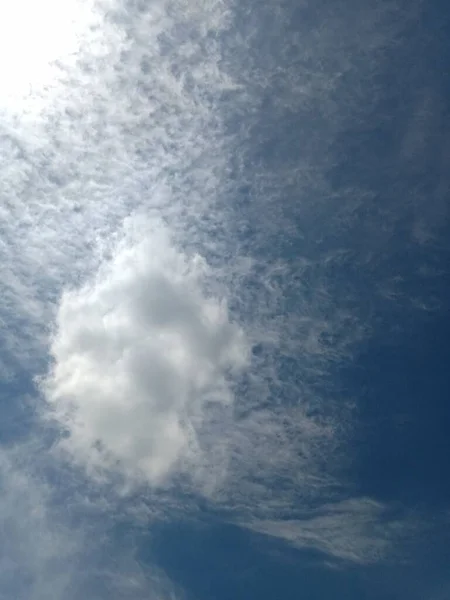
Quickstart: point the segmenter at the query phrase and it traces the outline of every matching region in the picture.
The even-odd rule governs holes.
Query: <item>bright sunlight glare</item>
[[[58,78],[58,69],[55,61],[69,62],[75,58],[80,49],[83,34],[90,25],[92,17],[92,3],[84,0],[0,0],[0,102],[1,106],[16,104],[55,85]]]

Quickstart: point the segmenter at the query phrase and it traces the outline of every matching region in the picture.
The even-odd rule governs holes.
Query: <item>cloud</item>
[[[187,256],[173,246],[166,231],[159,227],[148,231],[147,239],[134,245],[122,244],[111,263],[104,266],[94,280],[79,289],[66,292],[61,301],[51,351],[54,366],[45,383],[46,397],[56,418],[68,434],[64,445],[90,467],[103,466],[123,468],[127,474],[156,485],[182,462],[196,462],[196,454],[201,451],[196,432],[201,425],[204,408],[212,404],[229,405],[234,401],[231,385],[231,376],[245,367],[248,359],[248,349],[242,329],[230,322],[225,299],[217,299],[208,295],[203,283],[207,275],[207,266],[199,256]]]
[[[247,526],[256,531],[285,540],[296,548],[313,550],[317,550],[332,559],[357,564],[369,564],[392,559],[396,551],[396,545],[403,542],[422,526],[419,520],[390,514],[390,508],[369,498],[351,498],[331,504],[325,504],[317,509],[310,510],[306,516],[296,519],[257,521],[251,522]],[[406,547],[401,545],[404,560]]]
[[[76,559],[78,544],[76,533],[67,534],[56,521],[49,517],[47,509],[47,499],[48,491],[25,470],[18,468],[3,450],[0,455],[0,486],[1,490],[0,509],[0,523],[2,542],[0,546],[0,597],[30,598],[38,600],[48,597],[50,593],[56,598],[63,598],[73,584],[73,571],[69,567]]]
[[[146,9],[136,3],[106,2],[85,5],[87,12],[92,8],[94,25],[83,33],[81,48],[75,60],[61,61],[58,88],[47,95],[32,94],[24,101],[0,108],[0,153],[2,168],[0,191],[8,199],[0,208],[2,224],[0,254],[2,288],[1,319],[17,324],[6,341],[11,359],[35,371],[43,368],[37,359],[46,345],[48,326],[55,318],[56,305],[63,288],[84,279],[98,267],[125,218],[136,212],[170,219],[171,229],[191,227],[193,222],[202,222],[205,205],[214,199],[228,156],[220,114],[216,109],[217,98],[234,88],[233,80],[218,65],[220,59],[219,48],[210,43],[206,53],[205,46],[212,33],[227,27],[227,8],[219,3],[209,6],[160,0]]]
[[[344,404],[337,413],[330,398],[329,407],[324,407],[326,389],[312,383],[315,377],[326,376],[330,363],[345,355],[354,331],[331,348],[323,334],[337,335],[347,322],[343,314],[341,323],[322,318],[324,306],[306,306],[297,318],[277,304],[284,299],[278,278],[280,269],[255,279],[255,263],[236,260],[224,269],[211,267],[202,257],[183,247],[160,220],[130,219],[107,260],[100,265],[97,273],[80,286],[66,290],[62,295],[50,344],[50,368],[39,384],[45,401],[43,414],[58,425],[61,438],[59,447],[97,479],[121,474],[127,487],[141,483],[168,488],[183,474],[183,493],[198,494],[234,519],[237,514],[263,518],[289,509],[301,499],[322,495],[335,484],[332,465],[339,460],[339,447],[347,425]],[[157,513],[160,503],[147,491]],[[163,504],[173,506],[175,499],[165,496]]]
[[[66,492],[52,480],[44,476],[42,468],[48,461],[44,446],[28,442],[9,449],[2,448],[0,452],[0,527],[1,533],[0,556],[0,598],[14,598],[18,600],[43,600],[50,597],[56,600],[79,600],[86,597],[123,599],[131,596],[136,599],[171,600],[183,597],[159,570],[150,565],[143,565],[136,558],[135,544],[133,539],[122,540],[118,546],[111,525],[111,513],[118,510],[106,501],[88,507],[87,498],[67,496],[61,501]],[[64,475],[66,485],[73,475],[67,470]],[[63,475],[63,471],[59,468],[58,475]]]

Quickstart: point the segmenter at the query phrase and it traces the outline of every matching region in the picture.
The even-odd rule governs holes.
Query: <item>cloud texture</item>
[[[173,247],[165,230],[160,227],[148,230],[147,239],[131,246],[125,241],[110,264],[106,265],[91,283],[65,294],[59,308],[56,333],[51,347],[54,369],[46,384],[47,399],[54,408],[54,415],[67,430],[68,443],[75,455],[91,466],[124,467],[128,476],[135,476],[153,484],[165,478],[178,462],[191,463],[195,469],[196,456],[202,452],[196,432],[201,428],[205,406],[217,404],[228,406],[234,402],[231,377],[247,364],[248,349],[242,330],[230,322],[225,300],[208,296],[203,281],[207,274],[207,267],[199,256],[188,257]]]

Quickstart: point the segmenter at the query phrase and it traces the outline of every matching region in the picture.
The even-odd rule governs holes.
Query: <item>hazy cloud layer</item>
[[[1,490],[0,513],[0,522],[2,542],[0,548],[0,597],[5,598],[13,594],[18,598],[30,597],[34,599],[46,598],[51,590],[56,598],[62,598],[73,584],[73,571],[67,567],[76,559],[77,541],[75,533],[68,535],[61,523],[49,520],[45,498],[47,492],[31,476],[14,465],[6,454],[2,453],[0,457],[0,482]]]
[[[42,454],[44,449],[38,445],[31,444],[0,452],[0,527],[1,533],[0,556],[0,598],[16,598],[20,600],[43,600],[48,598],[78,600],[87,596],[98,598],[137,598],[157,600],[172,600],[182,597],[160,571],[147,565],[145,569],[136,558],[133,539],[118,548],[112,528],[104,526],[117,518],[116,506],[104,504],[89,505],[87,498],[65,497],[61,504],[64,491],[53,484],[44,483],[41,473],[36,473],[36,466],[42,467],[46,461],[33,461],[33,453]]]
[[[251,523],[249,527],[259,532],[284,539],[297,548],[316,550],[336,560],[362,564],[376,563],[389,558],[396,543],[403,542],[417,533],[423,524],[413,518],[393,517],[385,506],[368,498],[355,498],[331,504],[325,504],[316,510],[311,510],[308,516],[296,520],[289,519],[281,521],[258,521]],[[401,552],[405,553],[404,544]]]

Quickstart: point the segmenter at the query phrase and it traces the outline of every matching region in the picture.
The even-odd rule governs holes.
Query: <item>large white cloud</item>
[[[117,465],[131,476],[143,477],[149,483],[157,483],[181,462],[195,462],[199,447],[196,434],[208,405],[232,403],[231,377],[247,364],[248,350],[243,331],[230,321],[225,300],[210,296],[204,284],[208,268],[200,256],[187,256],[173,246],[165,229],[152,228],[143,242],[122,241],[113,259],[101,269],[95,279],[80,288],[65,293],[59,307],[56,332],[51,345],[53,368],[45,384],[46,395],[57,419],[66,429],[69,437],[64,441],[76,457],[92,467]]]

